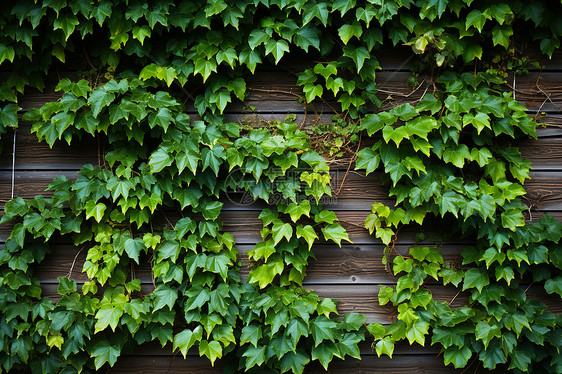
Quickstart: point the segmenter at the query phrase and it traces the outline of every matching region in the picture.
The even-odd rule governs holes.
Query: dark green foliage
[[[542,52],[550,56],[559,47],[562,31],[555,3],[513,1],[501,5],[475,1],[376,1],[359,4],[349,0],[191,1],[26,0],[5,2],[0,10],[0,63],[8,72],[0,87],[0,135],[18,124],[18,98],[32,88],[42,90],[49,73],[68,70],[64,62],[81,71],[80,78],[61,78],[56,88],[63,97],[22,114],[40,140],[49,144],[81,138],[105,137],[111,147],[98,166],[85,165],[74,182],[60,176],[51,183],[52,198],[14,199],[6,204],[2,221],[15,223],[0,255],[0,371],[29,367],[34,372],[86,372],[114,365],[120,355],[147,341],[157,341],[186,355],[192,346],[213,363],[223,356],[236,357],[239,371],[268,370],[301,373],[310,361],[318,360],[326,369],[333,358],[359,357],[358,343],[365,339],[366,329],[375,339],[376,353],[391,356],[397,341],[441,344],[445,363],[464,368],[476,355],[486,368],[503,367],[525,372],[560,372],[561,321],[536,300],[528,300],[520,282],[529,279],[556,299],[561,293],[560,223],[546,215],[539,222],[525,223],[522,185],[529,176],[530,163],[521,157],[515,141],[524,136],[535,136],[535,124],[502,86],[506,70],[525,71],[527,59],[514,53],[520,44],[539,39]],[[331,193],[328,163],[313,149],[309,136],[289,120],[257,129],[224,122],[222,114],[230,103],[247,97],[246,78],[265,62],[277,64],[291,53],[306,53],[317,63],[297,74],[306,104],[316,100],[331,100],[340,116],[334,123],[317,129],[333,132],[334,144],[319,144],[332,156],[342,156],[344,139],[355,142],[360,130],[377,141],[357,154],[356,168],[381,173],[397,203],[395,210],[375,203],[365,226],[386,244],[385,262],[399,278],[396,287],[380,287],[379,302],[397,307],[397,322],[385,327],[376,323],[365,327],[365,317],[355,314],[335,319],[336,304],[302,288],[312,244],[321,239],[339,244],[350,239],[333,212],[322,209],[321,198]],[[381,104],[375,81],[379,46],[408,45],[420,57],[416,72],[440,69],[435,85],[420,101],[375,114],[371,110]],[[262,241],[248,252],[252,268],[247,282],[241,282],[233,236],[223,231],[220,216],[225,196],[234,192],[265,202],[282,197],[262,213]],[[390,256],[399,227],[423,222],[427,216],[457,218],[456,234],[476,239],[464,252],[462,269],[446,262],[436,247],[413,247],[408,257]],[[43,296],[32,269],[48,255],[52,239],[60,235],[87,249],[83,270],[90,280],[81,285],[60,277],[57,303]],[[434,299],[425,283],[430,278],[466,292],[470,305],[455,309]],[[153,267],[154,283],[148,295],[130,269],[149,258]],[[184,111],[194,106],[202,120],[191,120]],[[476,67],[492,68],[484,72],[458,73]]]
[[[557,258],[562,224],[545,214],[539,222],[525,222],[526,207],[519,198],[526,193],[522,185],[529,176],[530,162],[522,158],[516,146],[516,139],[525,136],[535,137],[535,123],[530,120],[523,107],[507,93],[501,93],[498,84],[503,83],[492,70],[485,73],[444,74],[436,80],[439,90],[434,94],[427,94],[414,106],[407,104],[395,107],[391,111],[367,115],[363,118],[361,127],[370,135],[383,137],[373,147],[363,149],[358,155],[357,167],[367,172],[382,171],[391,186],[390,194],[396,197],[398,208],[391,209],[379,203],[374,204],[365,226],[387,245],[384,259],[398,278],[396,288],[381,287],[378,298],[381,304],[390,303],[398,308],[398,321],[375,335],[377,354],[392,355],[394,341],[406,339],[424,345],[429,333],[432,343],[442,345],[445,364],[458,368],[465,367],[476,353],[486,369],[495,369],[499,364],[523,372],[558,372],[558,338],[554,338],[560,331],[560,318],[550,313],[541,301],[529,299],[521,285],[524,279],[531,280],[551,294],[560,294],[560,264]],[[409,257],[394,256],[394,243],[399,228],[412,223],[422,224],[427,216],[441,217],[452,216],[458,219],[458,226],[451,229],[460,237],[475,238],[475,246],[464,249],[462,268],[445,262],[437,247],[411,247]],[[469,306],[453,310],[446,302],[434,300],[425,283],[430,279],[452,285],[469,294]],[[381,329],[381,325],[370,325],[368,330]]]

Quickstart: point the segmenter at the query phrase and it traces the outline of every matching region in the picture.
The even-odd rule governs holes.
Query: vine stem
[[[94,71],[98,71],[98,70],[93,64],[90,58],[84,43],[82,43],[82,49],[87,62]]]
[[[463,374],[473,365],[476,360],[477,360],[478,356],[475,356],[469,365],[464,368],[459,374]],[[476,369],[478,369],[478,365]]]
[[[301,95],[294,92],[290,91],[275,89],[266,89],[254,88],[250,87],[249,90],[268,93],[279,93],[291,95],[297,97],[301,99],[305,102],[305,105],[309,104],[306,100],[306,98]],[[335,114],[339,114],[339,112],[332,107],[326,100],[321,97],[319,97],[333,112]]]
[[[359,140],[357,148],[355,152],[351,158],[347,168],[346,173],[345,173],[341,183],[340,184],[338,191],[336,192],[336,196],[338,196],[342,189],[346,179],[347,175],[349,174],[350,168],[353,163],[357,158],[357,153],[359,150],[361,143],[361,132],[359,135]]]
[[[85,247],[81,247],[77,254],[75,256],[72,263],[68,273],[67,272],[66,278],[70,278],[72,274],[73,268],[76,262],[77,258],[80,254],[84,248]]]
[[[409,93],[407,94],[403,94],[399,92],[392,91],[386,90],[379,88],[377,88],[378,92],[384,93],[386,94],[398,96],[403,98],[407,98],[409,97],[419,90],[420,87],[424,84],[426,79],[424,78],[422,82],[414,89]]]
[[[460,295],[461,291],[456,292],[458,293],[446,304],[449,306],[454,302],[456,298]]]

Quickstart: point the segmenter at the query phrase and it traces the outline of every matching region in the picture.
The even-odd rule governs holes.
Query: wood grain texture
[[[38,142],[36,135],[30,132],[32,127],[27,123],[22,123],[17,130],[16,145],[15,170],[79,170],[83,165],[88,164],[98,165],[100,158],[107,152],[108,146],[107,142],[103,136],[100,140],[88,135],[84,135],[83,139],[74,139],[70,146],[63,141],[57,141],[51,149],[45,142]],[[539,127],[537,130],[538,140],[528,139],[520,139],[517,144],[524,157],[531,161],[535,170],[562,170],[562,128],[556,127]],[[12,170],[12,159],[11,155],[13,137],[6,135],[0,139],[4,145],[4,150],[0,158],[0,170]],[[247,114],[248,121],[258,121],[262,120],[258,114]],[[343,165],[338,168],[347,169],[347,165]],[[562,124],[562,114],[560,120]]]
[[[305,287],[315,291],[321,296],[339,300],[338,309],[341,315],[351,312],[366,314],[368,322],[391,323],[397,317],[394,308],[378,305],[377,296],[380,285],[394,285],[397,279],[385,271],[381,262],[383,245],[364,229],[364,221],[370,210],[371,203],[377,201],[392,205],[394,200],[388,198],[387,187],[380,185],[378,173],[369,176],[350,172],[335,200],[325,206],[335,211],[354,244],[344,244],[341,248],[321,242],[312,249],[316,259],[311,261],[304,283]],[[562,51],[557,51],[551,61],[541,60],[545,67],[526,76],[509,79],[508,90],[513,90],[516,98],[529,108],[531,115],[538,111],[536,119],[550,126],[538,129],[538,140],[523,140],[518,144],[524,156],[530,159],[536,171],[532,175],[533,179],[525,183],[527,203],[532,207],[530,218],[535,220],[546,212],[562,220],[562,74]],[[259,126],[270,120],[282,120],[289,114],[295,114],[297,123],[313,124],[330,122],[335,104],[334,98],[306,106],[297,100],[303,90],[296,85],[296,73],[310,66],[310,59],[283,59],[279,66],[264,67],[258,74],[246,80],[249,88],[246,103],[234,102],[225,115],[225,121],[242,122]],[[59,141],[51,150],[45,143],[38,143],[28,124],[24,124],[17,130],[15,195],[29,198],[41,193],[57,174],[76,179],[76,171],[87,163],[96,164],[105,151],[103,140],[87,137],[68,146]],[[437,348],[401,345],[396,348],[395,359],[377,358],[370,349],[370,341],[361,345],[363,360],[337,360],[330,366],[329,373],[457,373],[461,371],[444,366]],[[219,373],[227,362],[219,361],[214,367],[192,350],[186,360],[166,347],[146,346],[131,355],[124,355],[108,373]],[[430,82],[426,80],[415,90],[406,84],[415,58],[408,47],[399,47],[381,55],[380,63],[383,70],[376,73],[380,98],[385,100],[382,110],[419,99]],[[227,199],[221,217],[224,223],[223,230],[232,233],[240,251],[241,273],[245,279],[251,267],[245,254],[260,240],[261,221],[257,217],[265,204],[240,205],[235,194]],[[45,296],[57,299],[57,277],[66,276],[72,267],[71,277],[81,284],[88,279],[81,271],[86,252],[70,244],[67,237],[53,239],[52,252],[34,272],[41,281]],[[447,224],[436,220],[427,223],[423,228],[410,227],[400,232],[396,249],[404,255],[420,230],[426,234],[428,244],[447,242],[441,249],[446,260],[458,264],[460,251],[470,240],[457,238],[446,240]],[[2,137],[4,151],[0,160],[0,210],[11,195],[11,138],[9,134]],[[453,308],[468,304],[467,293],[457,294],[456,288],[440,286],[427,282],[435,299],[450,302]],[[61,97],[54,90],[55,78],[43,93],[29,91],[20,103],[24,111]],[[532,285],[526,290],[528,299],[542,299],[553,313],[562,313],[562,305],[547,294],[540,285]],[[147,294],[153,290],[151,268],[147,258],[141,258],[142,264],[135,267],[135,274],[142,282],[142,291]],[[345,174],[341,169],[334,169],[334,191],[338,190]],[[0,244],[9,236],[10,224],[0,226]],[[319,364],[313,363],[306,373],[325,373]],[[194,120],[198,118],[193,108],[188,106],[188,112]],[[78,74],[69,72],[59,75],[77,78]],[[157,217],[155,221],[164,223],[164,217]]]
[[[397,313],[396,308],[390,305],[381,306],[378,302],[378,297],[379,285],[308,285],[304,287],[314,291],[322,298],[330,298],[337,301],[337,310],[341,316],[353,312],[365,315],[368,323],[379,323],[387,325],[396,321]],[[452,308],[464,306],[468,304],[468,296],[464,294],[457,295],[458,291],[454,287],[433,286],[429,286],[434,299],[449,302]],[[51,283],[42,283],[41,286],[43,290],[42,296],[47,297],[56,302],[61,296],[56,292],[57,284]],[[154,290],[154,285],[151,283],[141,283],[141,293],[148,294]],[[79,283],[78,289],[81,289],[82,283]],[[560,312],[560,308],[554,311]]]
[[[428,344],[422,346],[416,343],[411,345],[406,341],[400,341],[395,344],[394,354],[399,355],[418,355],[423,356],[432,355],[436,355],[440,352],[440,348],[436,345],[432,346]],[[134,351],[125,353],[123,354],[136,355],[163,356],[181,356],[175,352],[172,351],[172,344],[168,343],[163,348],[157,341],[152,341],[141,344],[134,349]],[[362,356],[376,356],[376,352],[373,351],[371,345],[373,340],[371,335],[367,335],[365,340],[358,343],[359,350]],[[199,356],[198,350],[193,346],[187,353],[187,358]]]
[[[400,374],[410,374],[414,371],[420,373],[452,374],[462,372],[452,367],[444,367],[443,359],[435,354],[407,355],[395,354],[394,359],[383,357],[379,358],[374,355],[367,355],[360,360],[349,358],[345,360],[335,359],[330,364],[327,371],[316,361],[305,369],[306,374],[326,373],[347,374],[373,374],[377,373]],[[111,369],[109,373],[166,373],[170,374],[189,373],[197,374],[205,372],[205,360],[195,357],[189,357],[185,360],[180,355],[172,356],[157,356],[124,356],[119,359],[115,367]],[[208,362],[206,368],[208,373],[222,373],[222,367],[228,365],[228,359],[218,360],[214,368]],[[473,368],[470,373],[488,373],[490,371]]]
[[[104,139],[97,139],[86,134],[81,140],[74,139],[71,146],[62,141],[57,141],[51,149],[45,142],[39,143],[35,134],[30,133],[31,128],[29,124],[24,123],[17,129],[16,146],[15,170],[79,170],[83,165],[88,164],[98,165],[101,156],[105,154],[108,146]],[[523,155],[531,161],[535,170],[562,170],[562,128],[554,127],[545,128],[539,127],[537,130],[538,140],[528,139],[522,139],[517,144]],[[12,160],[11,153],[13,136],[6,136],[0,139],[4,145],[4,150],[0,158],[0,170],[12,170]],[[246,120],[257,123],[264,120],[261,115],[249,113],[245,115]],[[562,124],[562,114],[560,120]]]
[[[372,374],[379,373],[398,374],[425,373],[446,374],[462,372],[451,367],[444,367],[443,358],[433,355],[395,355],[393,360],[386,357],[377,358],[373,355],[365,356],[360,360],[349,358],[345,360],[335,359],[329,366],[326,372],[318,362],[314,362],[305,370],[306,374],[326,373],[337,374]],[[204,360],[196,357],[189,357],[185,360],[179,355],[174,356],[124,356],[119,359],[115,367],[111,369],[108,373],[137,373],[141,374],[145,373],[180,374],[188,373],[192,374],[207,373],[222,373],[221,367],[228,364],[225,359],[217,362],[214,368],[208,363],[205,367]],[[476,373],[488,372],[480,370]]]
[[[224,211],[220,217],[223,223],[222,232],[231,232],[237,245],[248,244],[254,244],[262,240],[260,235],[260,231],[262,227],[262,222],[258,219],[259,211]],[[451,238],[450,227],[447,219],[443,220],[430,220],[422,227],[415,225],[409,227],[401,230],[397,243],[400,244],[414,244],[416,234],[422,232],[426,235],[430,243],[441,243],[446,242],[452,244],[466,244],[467,241],[458,237]],[[365,211],[339,211],[335,213],[338,216],[340,224],[346,229],[353,244],[358,245],[380,245],[381,241],[370,234],[364,227],[364,223],[369,212]],[[12,223],[0,225],[0,243],[6,242],[5,241],[11,233]],[[532,211],[532,220],[537,220],[545,213],[540,211]],[[559,220],[562,220],[562,211],[547,212]],[[56,241],[69,242],[69,238],[53,239]],[[322,239],[318,243],[325,243]],[[163,216],[159,218],[163,221]],[[169,217],[172,221],[174,217]]]
[[[343,360],[336,358],[330,363],[327,371],[315,360],[305,370],[305,374],[318,374],[322,373],[339,374],[410,374],[414,372],[422,374],[458,374],[462,371],[449,366],[444,366],[443,359],[435,354],[422,354],[416,355],[395,353],[392,360],[385,356],[379,358],[375,355],[363,355],[361,360],[350,358]],[[124,355],[120,357],[114,367],[110,368],[106,365],[99,372],[114,374],[215,374],[223,373],[223,367],[233,363],[226,358],[216,361],[214,368],[206,358],[189,355],[185,360],[180,354],[172,355],[160,355],[153,351],[142,355],[138,354]],[[469,372],[477,374],[491,372],[480,368],[474,368]],[[26,371],[12,371],[13,374],[26,374],[31,373]],[[499,373],[503,372],[498,370],[493,372]]]
[[[384,245],[363,245],[359,246],[350,244],[339,247],[332,245],[314,245],[312,251],[316,259],[311,259],[304,282],[307,285],[339,284],[358,285],[395,284],[397,278],[385,270],[382,260]],[[57,278],[67,276],[79,282],[88,280],[86,274],[81,272],[86,258],[87,246],[80,246],[76,247],[69,244],[55,244],[51,246],[50,253],[40,265],[34,268],[34,275],[43,283],[59,284]],[[460,254],[465,246],[459,245],[448,245],[440,248],[444,260],[460,268],[462,261]],[[134,264],[135,276],[143,282],[148,284],[152,282],[151,266],[146,255],[141,257],[139,265]],[[238,245],[240,270],[243,280],[246,279],[252,265],[248,259],[247,252],[252,249],[253,245]],[[409,245],[397,245],[396,250],[402,255],[408,255]],[[428,284],[436,283],[429,279]],[[397,255],[393,253],[391,260]]]
[[[390,206],[394,205],[395,199],[388,196],[388,186],[380,184],[380,173],[373,173],[366,176],[361,172],[351,172],[347,174],[342,170],[331,170],[333,196],[325,196],[322,201],[324,208],[336,211],[351,210],[358,212],[370,212],[373,202],[380,202]],[[528,205],[533,209],[546,212],[562,210],[562,171],[533,171],[530,179],[523,184],[527,192],[525,199]],[[57,176],[62,175],[70,179],[75,179],[79,176],[73,171],[66,170],[60,171],[27,171],[15,171],[14,197],[31,198],[39,194],[48,197],[52,195],[52,191],[45,191],[50,182]],[[221,199],[225,204],[222,211],[231,211],[262,210],[268,205],[262,202],[252,202],[251,197],[247,194],[227,192]],[[0,209],[11,196],[12,173],[8,171],[0,171]]]
[[[319,284],[307,284],[304,288],[315,291],[321,298],[330,298],[337,301],[337,310],[340,316],[353,312],[365,315],[368,323],[379,323],[387,325],[396,321],[398,313],[392,305],[379,306],[378,297],[380,285],[376,284],[370,285],[357,285],[347,284],[343,285]],[[466,292],[461,293],[455,288],[451,286],[445,286],[429,285],[428,288],[433,295],[433,299],[447,302],[452,308],[456,308],[468,305],[468,296]],[[555,314],[562,313],[562,304],[547,295],[542,286],[532,285],[524,288],[528,299],[538,299],[547,305],[550,311]],[[56,302],[61,296],[56,292],[58,283],[49,283],[43,282],[41,286],[43,291],[42,296],[47,297]],[[146,295],[154,290],[154,286],[150,281],[141,283],[141,293]],[[77,285],[80,292],[83,283],[81,282]]]
[[[297,86],[297,72],[302,69],[289,69],[277,68],[273,72],[265,68],[246,78],[247,88],[247,94],[244,103],[236,100],[229,106],[228,113],[244,113],[249,111],[261,113],[303,113],[306,107],[297,101],[298,97],[303,97],[302,87]],[[544,71],[540,72],[531,72],[527,75],[507,78],[506,90],[513,91],[515,97],[532,112],[556,113],[562,111],[562,79],[557,71]],[[376,79],[378,91],[377,97],[384,102],[382,107],[378,109],[373,106],[371,110],[385,110],[402,103],[418,101],[432,84],[431,77],[421,76],[417,78],[417,83],[414,87],[408,84],[411,73],[399,65],[395,70],[388,69],[376,73]],[[66,73],[62,73],[48,82],[44,91],[30,90],[21,100],[19,104],[23,111],[40,107],[47,102],[59,100],[61,93],[53,91],[58,79],[69,76],[76,80],[76,73]],[[335,106],[335,98],[325,95],[325,101],[317,100],[311,108],[307,109],[312,112],[334,112]],[[192,105],[187,105],[188,113],[196,113]],[[250,106],[256,109],[250,110]]]

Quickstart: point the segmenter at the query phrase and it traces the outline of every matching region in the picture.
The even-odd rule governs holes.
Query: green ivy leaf
[[[168,306],[170,310],[172,310],[176,301],[178,297],[178,293],[177,290],[165,285],[158,285],[152,293],[154,296],[154,311],[157,311],[161,309],[165,306]]]
[[[275,41],[274,39],[269,39],[265,45],[265,49],[266,55],[271,54],[275,57],[275,63],[277,64],[280,60],[284,54],[285,52],[289,52],[289,47],[288,43],[284,40],[279,40]]]
[[[248,343],[252,344],[256,348],[258,348],[258,342],[262,337],[262,330],[260,326],[256,325],[247,325],[243,327],[240,339],[240,344],[242,345]]]
[[[93,200],[88,200],[85,206],[86,215],[86,219],[88,219],[92,217],[99,223],[100,223],[104,215],[106,209],[106,205],[102,203],[97,203]]]
[[[250,34],[248,39],[248,43],[251,49],[253,50],[258,46],[262,44],[266,44],[270,39],[271,37],[264,31],[260,29],[254,29]]]
[[[424,346],[425,340],[425,336],[428,332],[429,324],[426,322],[418,320],[409,328],[406,335],[408,340],[411,345],[416,342],[422,346]]]
[[[168,152],[161,148],[160,148],[151,154],[149,161],[149,165],[152,173],[158,173],[166,167],[170,166],[173,162],[173,158]]]
[[[303,201],[297,204],[298,203],[292,203],[286,208],[285,213],[290,215],[292,221],[296,223],[300,218],[303,215],[310,217],[310,208],[311,210],[310,202],[307,200],[303,200]]]
[[[176,334],[173,339],[173,352],[177,349],[181,352],[185,359],[189,349],[203,338],[203,330],[201,326],[197,326],[194,330],[186,329],[181,332]]]
[[[119,347],[110,345],[109,341],[100,341],[93,347],[90,353],[94,359],[94,363],[97,371],[106,363],[109,363],[110,366],[113,366],[116,362],[121,353],[121,349]]]
[[[492,38],[494,46],[498,44],[504,46],[508,50],[510,43],[510,39],[513,34],[513,30],[511,26],[504,25],[502,26],[495,26],[492,32]]]
[[[103,87],[96,87],[91,94],[88,99],[88,103],[91,107],[94,116],[96,119],[103,109],[111,104],[115,99],[115,94],[111,92],[107,92]]]
[[[1,64],[6,60],[10,60],[8,61],[13,62],[15,57],[15,51],[13,47],[2,43],[0,43],[0,64]]]
[[[200,357],[204,355],[211,361],[212,367],[217,358],[221,358],[223,353],[222,347],[219,342],[215,341],[210,342],[206,340],[202,340],[199,345],[199,351]]]
[[[310,358],[301,348],[295,352],[289,352],[282,357],[281,362],[281,372],[285,372],[291,370],[296,374],[301,374],[304,370],[305,365],[310,362]]]
[[[357,152],[357,157],[355,169],[357,170],[362,169],[366,170],[366,176],[378,168],[380,162],[380,158],[378,154],[375,154],[371,148],[363,148],[361,151]]]
[[[444,362],[446,366],[452,363],[455,368],[462,368],[466,366],[469,360],[472,356],[472,351],[467,346],[459,347],[453,346],[446,349],[443,354]]]
[[[520,209],[512,208],[506,210],[501,214],[502,226],[511,230],[511,231],[515,231],[517,228],[525,225],[525,222],[523,214]]]
[[[376,343],[375,348],[378,357],[379,357],[383,354],[386,354],[391,359],[394,351],[394,340],[389,336],[383,338]]]
[[[242,355],[242,357],[246,357],[245,367],[247,371],[248,370],[256,365],[259,366],[265,362],[265,354],[266,346],[259,347],[248,347]]]
[[[345,45],[347,45],[347,44],[351,38],[355,36],[359,41],[363,32],[363,30],[359,22],[354,22],[351,24],[346,24],[340,27],[338,31],[340,38]]]
[[[322,228],[321,230],[324,235],[325,240],[327,241],[331,240],[337,243],[340,248],[341,246],[341,240],[345,240],[351,243],[348,234],[343,227],[339,224],[333,223]]]
[[[316,346],[312,348],[311,356],[312,360],[318,360],[324,368],[326,370],[328,370],[328,366],[334,356],[339,357],[341,356],[338,346],[334,343],[323,343],[322,345]]]
[[[548,279],[545,283],[544,287],[547,293],[551,294],[555,293],[562,297],[562,276],[557,276],[556,278],[552,279]]]
[[[145,245],[142,239],[140,238],[136,238],[134,239],[130,238],[125,241],[124,247],[125,251],[131,259],[133,259],[138,265],[139,263],[139,256],[141,251],[145,251],[146,249]]]
[[[105,330],[109,325],[111,328],[114,332],[119,323],[120,319],[123,314],[123,307],[117,307],[113,305],[109,304],[105,304],[98,310],[95,316],[96,320],[95,329],[95,333]]]
[[[338,219],[335,213],[331,211],[327,210],[323,210],[314,216],[315,223],[326,223],[330,225],[334,224],[334,222],[338,221]]]
[[[150,38],[151,34],[151,29],[146,25],[144,25],[140,27],[139,26],[135,26],[132,31],[132,37],[140,42],[142,47],[144,45],[144,41],[146,37]]]
[[[277,245],[284,237],[289,242],[293,234],[293,230],[290,224],[287,223],[283,224],[282,222],[278,222],[273,225],[272,230],[274,242],[274,246]]]
[[[217,72],[217,65],[215,60],[210,60],[203,58],[199,58],[194,61],[194,74],[200,74],[203,78],[203,83],[205,83],[207,79],[208,79],[212,72]]]
[[[470,288],[477,288],[479,292],[482,292],[483,288],[489,284],[489,278],[487,273],[483,270],[476,268],[470,268],[465,272],[465,276],[463,284],[463,291]]]
[[[298,225],[296,231],[296,237],[299,238],[304,238],[308,245],[308,249],[310,250],[314,242],[318,237],[314,229],[311,225],[307,225],[303,226],[302,225]]]
[[[477,340],[481,340],[484,344],[484,349],[487,349],[490,342],[494,337],[501,338],[501,331],[500,327],[496,324],[491,325],[484,321],[479,321],[475,329],[475,335]]]
[[[70,294],[76,292],[77,290],[77,286],[75,281],[65,277],[59,277],[58,280],[59,280],[59,284],[57,288],[57,292],[62,295]]]
[[[486,12],[483,13],[476,9],[474,9],[467,15],[466,20],[466,29],[467,31],[470,27],[474,27],[480,32],[482,32],[483,27],[487,19],[490,20],[491,16]]]
[[[75,29],[80,23],[75,15],[70,14],[66,14],[58,17],[54,19],[53,26],[54,30],[60,29],[64,31],[66,41],[74,31]]]

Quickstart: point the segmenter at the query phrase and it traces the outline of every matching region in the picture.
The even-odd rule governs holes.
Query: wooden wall
[[[376,201],[392,204],[377,174],[366,176],[351,171],[343,181],[348,164],[341,163],[333,167],[333,190],[341,192],[325,207],[335,211],[350,235],[353,244],[344,244],[341,248],[326,243],[312,247],[317,259],[309,268],[304,287],[316,290],[319,295],[338,299],[340,313],[356,312],[366,314],[368,322],[390,323],[396,317],[393,308],[378,306],[376,295],[380,285],[393,285],[396,279],[386,272],[381,262],[383,246],[363,228],[364,219],[369,214],[371,204]],[[538,130],[539,140],[525,140],[519,144],[522,151],[533,163],[532,180],[526,182],[527,199],[531,207],[527,218],[534,220],[546,212],[562,220],[562,69],[562,54],[558,54],[540,70],[531,71],[528,75],[509,79],[517,99],[530,109],[530,116],[539,111],[540,121],[550,124]],[[12,133],[3,136],[4,150],[0,160],[0,209],[11,196],[12,172],[15,178],[14,196],[29,198],[41,193],[52,179],[62,173],[72,179],[84,163],[97,164],[104,147],[94,139],[88,139],[69,147],[59,142],[51,149],[44,143],[38,144],[35,136],[30,134],[30,125],[23,123],[17,131],[15,167],[12,171]],[[262,70],[248,81],[249,95],[245,104],[233,104],[226,115],[227,120],[258,122],[262,120],[283,119],[287,113],[297,114],[297,120],[312,123],[329,121],[332,115],[329,106],[321,104],[306,109],[297,100],[300,91],[296,86],[295,72],[302,68],[298,63],[281,63],[280,66]],[[429,338],[425,347],[402,345],[397,348],[393,360],[375,357],[368,341],[362,346],[363,359],[334,362],[330,367],[330,373],[449,373],[460,372],[444,365],[436,347],[430,347]],[[220,362],[212,369],[206,359],[200,358],[193,352],[186,361],[168,347],[161,349],[151,345],[140,348],[135,356],[123,356],[110,373],[203,373],[222,372]],[[427,83],[420,77],[420,86],[414,93],[406,83],[413,60],[405,50],[395,50],[381,61],[382,71],[377,74],[381,99],[388,99],[382,108],[389,108],[398,103],[417,100],[423,93]],[[259,204],[241,205],[226,200],[222,215],[225,230],[233,234],[240,252],[243,272],[247,274],[247,260],[244,253],[258,241],[261,224],[257,217],[264,206]],[[46,295],[56,298],[57,277],[68,274],[76,255],[72,276],[79,283],[87,279],[80,271],[86,254],[68,243],[56,243],[50,255],[36,271]],[[453,307],[466,304],[468,298],[462,294],[456,297],[456,289],[434,285],[430,286],[435,298],[452,302]],[[21,104],[24,111],[58,97],[50,87],[43,93],[28,93]],[[443,246],[444,258],[458,262],[464,242],[450,241]],[[542,287],[531,286],[526,294],[544,300],[555,314],[562,312],[562,305],[550,302]],[[398,243],[399,251],[407,252],[415,233],[402,231]],[[148,292],[152,286],[150,268],[141,266],[137,273]],[[9,235],[10,226],[3,224],[0,228],[0,247]],[[429,225],[425,230],[440,236],[439,228]],[[308,372],[324,372],[319,365],[313,365]]]

